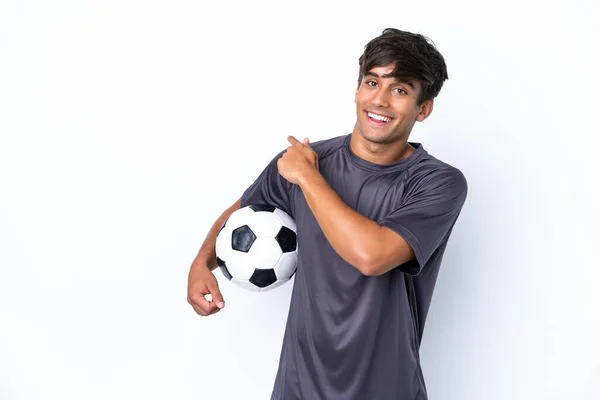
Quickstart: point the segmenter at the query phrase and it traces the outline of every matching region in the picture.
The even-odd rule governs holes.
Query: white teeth
[[[371,118],[384,122],[388,122],[392,119],[390,118],[369,112],[368,115]]]

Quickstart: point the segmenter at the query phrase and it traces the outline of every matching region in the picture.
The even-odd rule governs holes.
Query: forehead
[[[392,64],[393,65],[375,67],[370,69],[367,73],[373,73],[379,75],[391,75],[394,70],[394,65]]]

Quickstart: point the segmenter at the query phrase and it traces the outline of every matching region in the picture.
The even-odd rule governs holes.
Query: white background
[[[598,3],[591,1],[520,1],[336,2],[192,1],[0,1],[0,400],[160,399],[269,399],[276,370],[292,284],[271,292],[255,294],[238,289],[218,275],[227,304],[225,310],[209,318],[198,317],[186,301],[187,270],[214,219],[237,198],[275,154],[286,146],[288,133],[317,140],[351,132],[355,116],[353,99],[362,47],[386,26],[415,31],[431,37],[446,58],[450,74],[430,118],[416,127],[410,140],[421,142],[429,152],[461,169],[469,181],[470,193],[449,245],[429,314],[422,347],[422,363],[431,400],[600,399],[599,218],[597,131],[598,57]]]

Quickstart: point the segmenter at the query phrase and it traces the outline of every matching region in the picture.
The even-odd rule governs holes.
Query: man
[[[380,36],[370,41],[359,59],[359,81],[355,96],[357,118],[353,133],[314,143],[289,136],[290,146],[275,157],[237,202],[225,211],[212,228],[191,267],[189,277],[188,300],[198,314],[205,316],[221,310],[225,304],[212,271],[216,268],[215,239],[220,226],[233,211],[250,204],[271,204],[289,213],[298,225],[299,259],[272,400],[427,400],[427,394],[419,357],[419,349],[427,313],[444,251],[467,194],[467,182],[460,171],[429,154],[421,144],[407,141],[415,122],[424,120],[432,113],[434,101],[447,77],[445,59],[424,36],[387,28]],[[209,302],[203,296],[210,293],[213,299]]]

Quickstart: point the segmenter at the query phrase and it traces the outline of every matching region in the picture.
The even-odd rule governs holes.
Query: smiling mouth
[[[390,117],[386,116],[367,111],[366,114],[370,122],[376,125],[382,125],[387,123],[391,121],[393,119]]]

